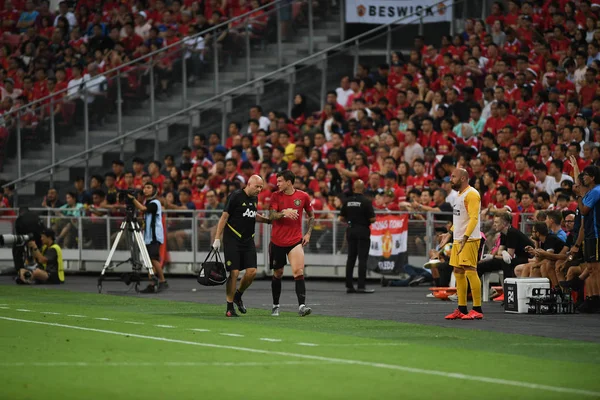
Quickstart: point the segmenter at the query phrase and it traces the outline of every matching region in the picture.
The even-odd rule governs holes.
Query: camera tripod
[[[153,290],[158,291],[158,278],[155,276],[150,258],[146,248],[141,227],[134,215],[133,211],[128,209],[126,219],[121,223],[119,231],[112,246],[108,257],[104,265],[98,280],[98,292],[102,293],[102,282],[110,279],[104,274],[125,263],[130,263],[132,266],[132,273],[124,275],[117,280],[122,280],[126,285],[135,284],[135,291],[139,293],[139,287],[141,280],[141,271],[143,267],[147,270],[151,278],[155,284]],[[131,258],[111,266],[112,259],[122,238],[125,238],[126,247],[131,251]]]

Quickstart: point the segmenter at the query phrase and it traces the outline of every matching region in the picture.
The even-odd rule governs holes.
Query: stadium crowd
[[[15,134],[18,116],[16,110],[25,106],[20,115],[20,126],[25,149],[40,147],[50,139],[50,114],[54,114],[57,138],[64,137],[83,126],[84,101],[88,103],[90,130],[102,126],[107,114],[116,112],[118,78],[121,85],[123,109],[127,111],[149,97],[151,64],[156,84],[155,96],[163,101],[171,95],[173,82],[181,82],[181,63],[186,62],[188,83],[193,84],[202,73],[216,46],[219,50],[221,64],[243,52],[247,35],[253,45],[274,39],[276,22],[274,0],[211,0],[197,1],[133,0],[97,2],[88,0],[61,1],[55,11],[47,0],[0,0],[0,143],[2,156],[15,153]],[[306,4],[286,2],[279,8],[283,39],[306,21]],[[313,0],[315,9],[328,12],[330,1]],[[148,54],[166,47],[170,47],[151,58]]]
[[[449,176],[456,167],[468,170],[472,185],[482,193],[482,227],[487,239],[482,271],[502,270],[505,276],[547,276],[557,291],[571,287],[587,294],[582,311],[600,310],[600,274],[580,268],[570,247],[577,245],[577,201],[600,177],[594,166],[600,165],[600,55],[599,2],[554,0],[495,2],[486,20],[466,20],[464,31],[453,36],[443,36],[439,45],[431,45],[418,35],[409,53],[393,52],[391,65],[370,66],[363,63],[342,77],[339,86],[327,93],[327,100],[314,111],[303,94],[296,95],[291,115],[257,106],[250,108],[247,121],[231,121],[224,144],[216,131],[195,135],[192,148],[184,147],[179,155],[165,155],[163,162],[135,158],[130,166],[117,159],[107,174],[92,177],[87,186],[77,178],[72,192],[59,194],[51,188],[41,205],[64,208],[65,215],[120,213],[123,207],[116,193],[118,188],[140,188],[147,179],[158,185],[166,209],[220,209],[231,189],[243,186],[251,174],[261,174],[268,186],[259,196],[259,209],[267,209],[278,171],[289,168],[297,177],[295,187],[309,192],[318,218],[314,248],[318,252],[331,231],[327,223],[356,179],[362,179],[376,209],[392,211],[408,210],[413,220],[423,219],[425,211],[448,211],[456,192],[450,187]],[[72,10],[64,1],[54,19],[43,0],[36,10],[31,0],[20,6],[8,0],[2,12],[4,38],[20,36],[18,57],[6,45],[0,53],[3,110],[35,98],[53,85],[69,86],[87,72],[91,78],[97,73],[219,21],[224,16],[242,12],[229,1],[185,2],[104,2],[101,11],[81,0]],[[52,48],[62,52],[48,64],[41,64],[39,54]],[[185,234],[172,234],[169,239],[170,246],[185,246]],[[56,239],[61,244],[69,238],[69,228],[59,228]],[[530,237],[519,230],[521,221],[528,221],[533,228]],[[410,240],[422,244],[423,232],[410,232]],[[441,231],[449,216],[437,216]],[[215,235],[208,225],[206,243]],[[10,205],[10,193],[1,201]],[[167,78],[161,90],[169,90]],[[157,70],[169,70],[167,64]]]

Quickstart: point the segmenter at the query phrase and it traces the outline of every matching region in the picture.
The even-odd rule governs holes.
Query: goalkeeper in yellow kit
[[[441,241],[444,246],[453,236],[453,245],[449,263],[454,269],[458,299],[458,309],[444,318],[451,320],[458,319],[468,320],[483,319],[481,304],[481,282],[477,273],[478,254],[481,240],[480,221],[481,198],[479,192],[469,185],[469,176],[466,170],[457,167],[452,173],[450,180],[452,187],[458,194],[453,205],[453,229]],[[467,291],[468,287],[467,280],[470,284],[473,300],[473,307],[472,311],[467,311]]]

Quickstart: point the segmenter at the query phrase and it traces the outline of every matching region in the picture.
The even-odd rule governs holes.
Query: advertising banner
[[[379,24],[385,24],[392,23],[404,17],[410,17],[398,23],[407,24],[416,24],[420,23],[419,19],[422,15],[424,23],[441,22],[449,22],[452,16],[450,6],[452,1],[428,0],[346,0],[346,23]]]
[[[408,214],[401,215],[377,215],[376,220],[371,226],[371,236],[368,266],[369,269],[377,272],[384,273],[396,274],[402,271],[406,259],[408,232]]]

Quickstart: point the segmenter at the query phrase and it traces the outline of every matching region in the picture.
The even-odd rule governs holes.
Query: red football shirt
[[[301,242],[303,234],[302,228],[303,210],[311,213],[313,209],[311,203],[310,198],[307,193],[296,189],[293,194],[289,195],[279,192],[273,193],[271,197],[271,209],[278,212],[288,208],[297,209],[299,218],[295,220],[288,218],[283,218],[273,221],[273,226],[271,238],[272,243],[281,247],[291,246]]]

